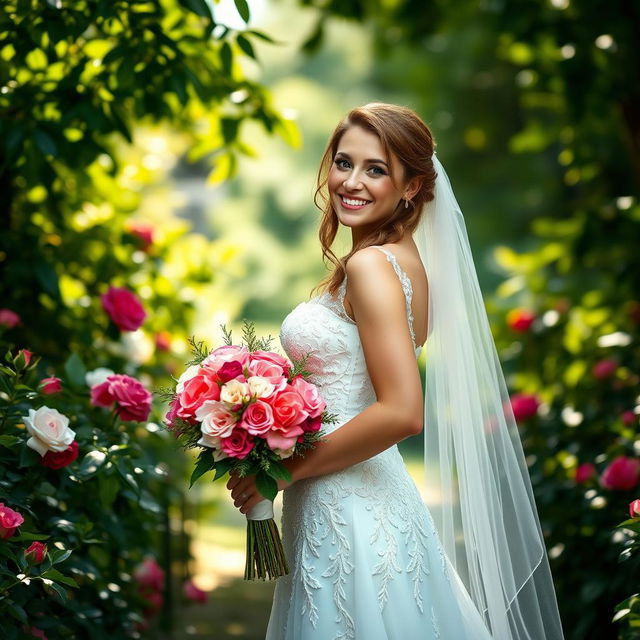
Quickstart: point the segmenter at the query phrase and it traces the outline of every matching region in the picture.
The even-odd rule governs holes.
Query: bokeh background
[[[91,403],[86,374],[102,366],[132,377],[153,391],[171,384],[189,358],[189,336],[220,345],[222,323],[238,331],[242,319],[254,321],[259,334],[277,336],[282,319],[326,274],[317,239],[319,212],[312,203],[318,164],[331,130],[351,107],[377,100],[413,107],[431,128],[465,216],[475,260],[527,456],[568,640],[640,638],[638,521],[628,504],[640,497],[639,381],[640,275],[638,182],[640,175],[640,7],[631,1],[520,0],[447,3],[429,0],[118,0],[5,1],[0,11],[0,352],[6,355],[0,370],[0,501],[25,517],[20,530],[0,541],[0,628],[5,638],[264,638],[273,583],[243,583],[244,517],[231,505],[223,483],[203,479],[188,489],[195,452],[183,452],[161,424],[166,407],[157,393],[147,420],[126,421]],[[58,469],[42,466],[28,446],[23,416],[45,404],[68,416],[79,446],[78,458]],[[120,327],[101,301],[110,287],[127,289],[147,313],[139,326]],[[422,487],[420,436],[400,444],[417,484]],[[34,541],[47,543],[49,560],[28,565],[22,550]],[[41,384],[45,377],[59,377],[61,390]],[[346,253],[349,237],[340,236],[336,254]]]

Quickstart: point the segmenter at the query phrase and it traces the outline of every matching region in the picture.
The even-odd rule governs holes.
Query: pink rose
[[[256,350],[251,353],[251,361],[257,361],[261,360],[275,365],[281,368],[285,376],[288,375],[288,370],[292,368],[292,363],[286,358],[274,352],[268,351]]]
[[[201,422],[200,428],[206,442],[207,436],[216,437],[229,437],[236,425],[238,418],[224,403],[216,400],[205,400],[195,413],[197,420]],[[217,447],[218,445],[212,442],[210,446]]]
[[[624,456],[619,456],[612,461],[605,469],[600,478],[600,483],[604,488],[612,490],[628,490],[634,488],[638,483],[640,479],[640,461],[635,459]]]
[[[67,449],[60,451],[49,450],[41,457],[39,461],[41,465],[51,469],[56,470],[67,466],[77,459],[79,454],[79,444],[74,440]]]
[[[110,286],[107,292],[101,296],[102,307],[106,312],[117,327],[122,331],[134,331],[142,325],[146,315],[144,308],[137,297],[127,289]]]
[[[268,433],[266,438],[269,448],[274,451],[285,451],[294,446],[297,441],[301,441],[299,435],[286,436],[281,432],[273,431]]]
[[[289,384],[286,390],[268,399],[273,409],[274,419],[277,424],[276,428],[285,429],[292,426],[301,424],[309,415],[305,408],[303,399]]]
[[[629,504],[629,509],[630,517],[632,518],[640,516],[640,499],[636,499]]]
[[[246,347],[237,345],[224,345],[213,350],[200,365],[208,367],[217,372],[224,362],[233,361],[238,361],[244,367],[248,364],[250,353]]]
[[[62,389],[61,383],[61,379],[57,377],[53,376],[46,378],[42,379],[39,384],[41,393],[47,395],[51,395],[60,392]]]
[[[220,389],[217,376],[211,371],[207,369],[201,369],[199,374],[187,380],[184,384],[183,390],[179,395],[179,399],[180,409],[178,413],[181,417],[194,415],[197,409],[207,400],[220,400]]]
[[[42,562],[47,551],[47,546],[41,542],[35,541],[25,550],[24,554],[29,563],[34,564],[39,564]]]
[[[19,369],[22,369],[28,366],[31,361],[33,354],[32,352],[26,349],[20,349],[17,355],[13,361],[14,365]]]
[[[8,328],[12,328],[16,326],[22,322],[20,316],[11,310],[6,308],[0,308],[0,325]]]
[[[120,374],[109,375],[105,382],[91,388],[91,403],[95,406],[108,407],[115,402],[116,406],[116,411],[122,420],[129,421],[143,421],[148,418],[151,408],[152,394],[137,380],[129,376]]]
[[[147,587],[156,591],[163,591],[165,584],[165,575],[164,570],[160,567],[155,559],[151,556],[147,556],[137,567],[134,571],[133,576],[140,587]]]
[[[583,463],[576,468],[575,475],[575,482],[578,484],[584,484],[596,475],[596,469],[594,465],[590,463]]]
[[[516,393],[511,396],[511,403],[514,416],[517,421],[525,420],[536,415],[539,404],[539,402],[536,396],[532,394]]]
[[[593,365],[591,372],[594,378],[601,380],[608,378],[614,375],[618,367],[618,363],[612,359],[602,359]]]
[[[127,231],[137,238],[139,242],[141,251],[147,251],[153,242],[154,228],[150,225],[140,222],[134,221],[130,221],[127,226]]]
[[[250,434],[258,436],[264,436],[270,430],[274,423],[274,419],[272,407],[265,401],[258,399],[256,401],[248,405],[242,416],[239,426],[247,430]]]
[[[308,412],[311,417],[319,417],[326,407],[326,403],[320,396],[318,389],[315,385],[308,382],[300,376],[296,376],[291,385],[302,398],[304,405],[304,409]]]
[[[6,506],[4,503],[0,502],[0,539],[6,539],[12,537],[14,534],[16,529],[25,521],[21,514]]]
[[[248,455],[254,446],[254,437],[248,433],[245,429],[235,428],[229,437],[221,438],[220,441],[222,451],[231,457],[242,459]]]
[[[507,325],[513,330],[517,332],[524,332],[528,330],[536,317],[534,313],[525,309],[513,309],[507,315]]]
[[[271,363],[265,360],[252,360],[248,366],[249,377],[261,377],[267,379],[274,387],[274,391],[282,391],[287,385],[287,379],[284,371],[279,365]]]
[[[195,585],[192,580],[186,580],[183,584],[183,593],[186,598],[192,601],[204,604],[207,602],[207,593]]]

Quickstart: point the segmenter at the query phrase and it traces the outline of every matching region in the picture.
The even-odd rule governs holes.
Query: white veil
[[[420,223],[414,234],[427,275],[429,287],[429,333],[426,344],[425,405],[425,465],[429,507],[446,553],[496,640],[561,640],[563,635],[553,584],[526,463],[504,378],[487,317],[462,214],[445,171],[434,152],[433,159],[436,172],[435,199],[424,206]]]

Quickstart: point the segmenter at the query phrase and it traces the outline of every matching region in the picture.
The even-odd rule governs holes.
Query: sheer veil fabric
[[[434,200],[424,205],[421,221],[413,234],[429,281],[429,331],[426,344],[425,403],[425,467],[430,509],[447,555],[483,617],[495,640],[561,640],[563,635],[553,583],[524,454],[478,281],[463,216],[446,173],[434,151],[433,160],[437,175]]]

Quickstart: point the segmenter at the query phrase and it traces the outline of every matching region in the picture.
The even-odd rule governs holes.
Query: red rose
[[[51,377],[45,378],[40,381],[40,390],[42,394],[49,395],[54,394],[60,392],[62,389],[61,383],[61,379],[57,377],[53,376]]]
[[[16,326],[22,322],[20,316],[11,310],[6,308],[0,308],[0,326],[8,328],[12,328]]]
[[[585,483],[596,475],[596,469],[594,465],[590,463],[583,463],[576,468],[575,475],[575,482],[578,484],[583,484]]]
[[[523,421],[536,415],[539,404],[539,402],[536,396],[532,394],[517,393],[511,396],[511,402],[512,408],[516,421]]]
[[[621,413],[620,417],[623,423],[627,426],[633,425],[636,421],[636,415],[633,410],[628,410]]]
[[[614,375],[618,367],[618,363],[612,359],[602,359],[593,365],[591,372],[594,378],[601,380],[608,378]]]
[[[107,292],[101,296],[101,300],[103,308],[107,313],[119,329],[123,331],[134,331],[142,325],[146,315],[144,308],[137,297],[127,289],[110,286]]]
[[[158,564],[156,560],[152,556],[148,556],[138,565],[134,571],[133,576],[139,586],[148,588],[155,591],[163,591],[165,584],[165,575],[164,571]]]
[[[47,551],[47,546],[39,541],[35,541],[24,551],[25,558],[32,564],[40,564],[44,558]]]
[[[302,429],[306,432],[315,432],[320,430],[321,426],[321,416],[312,417],[310,415],[301,425]]]
[[[507,317],[507,325],[513,330],[519,332],[524,332],[528,330],[536,317],[534,313],[525,309],[515,309],[508,312]]]
[[[629,504],[629,509],[630,517],[633,518],[640,516],[640,499],[636,499]]]
[[[51,469],[56,470],[67,466],[77,459],[79,454],[79,444],[74,440],[67,449],[59,452],[51,450],[47,451],[40,459],[40,464]]]
[[[604,488],[612,490],[628,490],[634,488],[640,480],[640,461],[635,459],[624,456],[619,456],[612,461],[605,469],[600,478],[600,483]]]
[[[14,534],[16,529],[25,521],[21,514],[6,506],[4,503],[0,502],[0,539],[6,539],[12,537]]]
[[[217,374],[221,382],[225,383],[242,375],[243,373],[243,368],[240,362],[236,361],[227,361],[219,368]]]

